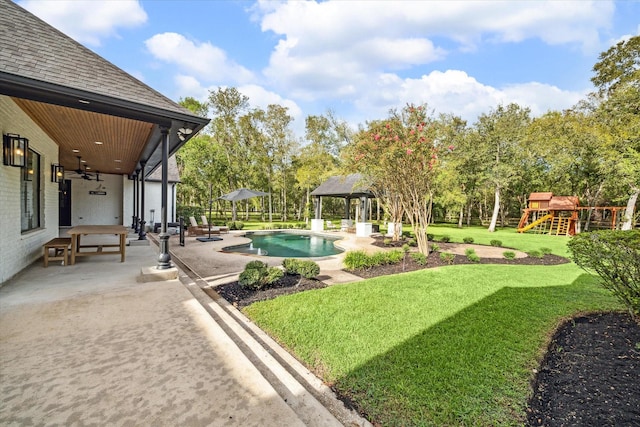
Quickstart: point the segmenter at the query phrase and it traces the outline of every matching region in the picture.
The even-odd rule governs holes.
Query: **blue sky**
[[[354,126],[385,117],[390,108],[400,108],[407,103],[426,103],[438,113],[454,113],[473,123],[477,117],[502,103],[516,102],[531,109],[534,115],[571,107],[593,89],[590,80],[598,54],[624,38],[640,34],[640,1],[347,1],[226,1],[24,0],[17,3],[155,89],[176,101],[189,95],[203,101],[218,87],[236,87],[248,97],[251,105],[264,108],[273,102],[289,108],[297,135],[302,137],[306,115],[324,113],[330,109]]]

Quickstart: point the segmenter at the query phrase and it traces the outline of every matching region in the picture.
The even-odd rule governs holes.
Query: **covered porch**
[[[170,157],[210,121],[206,118],[197,116],[40,20],[13,2],[2,0],[0,5],[0,129],[3,135],[3,164],[0,168],[3,195],[0,212],[4,220],[0,233],[0,283],[5,282],[41,256],[43,244],[58,236],[59,227],[85,225],[117,225],[134,229],[138,240],[145,240],[150,211],[145,205],[150,190],[157,194],[159,209],[153,220],[162,223],[160,253],[154,264],[161,269],[171,268],[166,229],[168,210]],[[159,180],[150,186],[145,182],[156,169],[160,171]]]

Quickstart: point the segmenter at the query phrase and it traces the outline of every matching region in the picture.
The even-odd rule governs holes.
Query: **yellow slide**
[[[526,226],[522,228],[518,228],[517,231],[518,232],[522,233],[527,231],[548,220],[554,217],[553,216],[552,214],[547,214],[537,220]]]

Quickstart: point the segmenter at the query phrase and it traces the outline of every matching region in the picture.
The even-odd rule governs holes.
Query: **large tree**
[[[601,54],[593,69],[595,74],[591,80],[597,88],[601,103],[596,111],[596,115],[610,137],[618,155],[615,164],[615,171],[620,183],[628,188],[628,197],[623,229],[631,229],[633,222],[633,211],[640,194],[640,36],[636,36],[620,42]]]
[[[479,142],[482,146],[486,157],[477,160],[484,163],[486,176],[494,190],[494,208],[488,231],[494,232],[501,206],[501,194],[508,187],[519,172],[519,158],[522,152],[520,148],[524,139],[525,133],[530,121],[530,110],[513,103],[506,106],[501,105],[487,114],[482,114],[475,126]]]

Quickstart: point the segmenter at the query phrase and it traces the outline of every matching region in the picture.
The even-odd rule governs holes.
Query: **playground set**
[[[590,223],[595,227],[617,229],[618,211],[625,211],[626,207],[622,206],[580,207],[577,196],[555,196],[550,192],[530,193],[527,207],[524,211],[519,223],[517,231],[521,233],[529,231],[541,234],[572,236],[580,232],[580,223],[585,211],[593,219]]]

